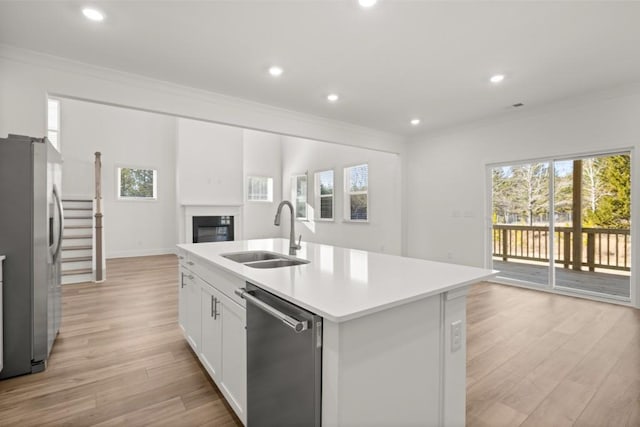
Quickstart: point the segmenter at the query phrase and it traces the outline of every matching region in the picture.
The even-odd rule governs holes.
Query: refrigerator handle
[[[64,224],[63,208],[62,203],[55,184],[54,183],[53,190],[53,195],[56,201],[56,205],[58,210],[59,216],[59,223],[58,238],[57,242],[56,249],[53,255],[53,260],[56,261],[60,254],[63,234]]]

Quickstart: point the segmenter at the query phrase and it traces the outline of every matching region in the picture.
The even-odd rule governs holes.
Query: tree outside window
[[[347,220],[368,222],[368,164],[363,164],[356,166],[345,168],[345,216]]]
[[[118,199],[132,199],[153,200],[157,199],[157,171],[153,169],[141,169],[122,167],[118,169]]]

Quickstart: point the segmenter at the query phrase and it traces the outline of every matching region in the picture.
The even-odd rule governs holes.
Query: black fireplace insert
[[[193,243],[229,241],[234,241],[234,216],[193,216]]]

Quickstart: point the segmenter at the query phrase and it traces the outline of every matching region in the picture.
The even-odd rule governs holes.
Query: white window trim
[[[59,152],[61,152],[61,104],[59,99],[52,97],[47,97],[47,138],[50,132],[55,132],[57,136],[55,146],[52,142],[52,144]],[[49,101],[54,101],[57,105],[57,120],[55,129],[49,127],[48,107]]]
[[[247,175],[246,180],[245,187],[246,195],[245,199],[247,202],[258,203],[273,203],[274,199],[274,193],[273,189],[274,185],[274,178],[270,176],[256,175]],[[250,199],[249,196],[248,185],[251,178],[264,178],[268,180],[268,200],[260,200]]]
[[[335,177],[335,169],[323,169],[315,172],[314,177],[314,205],[316,214],[315,215],[315,221],[324,222],[335,222],[335,198],[336,194]],[[320,182],[318,178],[319,174],[330,171],[333,173],[333,190],[331,195],[320,195]],[[321,218],[321,198],[327,198],[332,197],[332,218]]]
[[[117,165],[116,168],[116,186],[115,190],[116,194],[116,200],[128,202],[128,201],[143,202],[158,202],[158,181],[157,177],[158,173],[158,169],[151,167],[147,167],[124,165]],[[146,197],[128,197],[120,195],[121,179],[121,168],[133,169],[152,170],[153,172],[153,197],[150,198]]]
[[[293,174],[291,177],[291,192],[292,203],[294,207],[294,216],[297,221],[308,222],[309,220],[309,182],[308,175],[306,172],[304,173]],[[306,192],[305,209],[305,217],[297,217],[297,179],[300,177],[306,177],[306,184],[307,188]]]
[[[369,176],[369,173],[367,176],[367,191],[358,191],[352,192],[349,190],[350,178],[348,175],[349,170],[355,167],[366,165],[368,170],[369,162],[365,162],[363,163],[359,163],[346,166],[343,169],[343,184],[344,192],[343,203],[343,222],[350,223],[369,224],[371,215],[370,208]],[[351,219],[351,210],[350,195],[367,194],[367,220],[357,219]]]

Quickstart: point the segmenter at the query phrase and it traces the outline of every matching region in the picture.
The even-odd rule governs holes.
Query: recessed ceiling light
[[[277,66],[273,66],[269,68],[269,74],[272,76],[276,77],[280,76],[283,72],[283,68]]]
[[[416,118],[415,118],[410,121],[411,125],[416,126],[421,123],[420,119]]]
[[[340,97],[336,94],[330,94],[327,96],[327,100],[331,102],[336,102],[339,98]]]
[[[86,18],[90,20],[99,22],[104,20],[104,14],[98,10],[97,9],[89,8],[83,8],[82,12]]]
[[[359,0],[359,3],[361,7],[368,8],[374,6],[377,2],[377,0]]]
[[[505,77],[503,74],[496,74],[498,75],[493,75],[490,79],[491,82],[495,84],[495,83],[499,83],[503,81]]]

